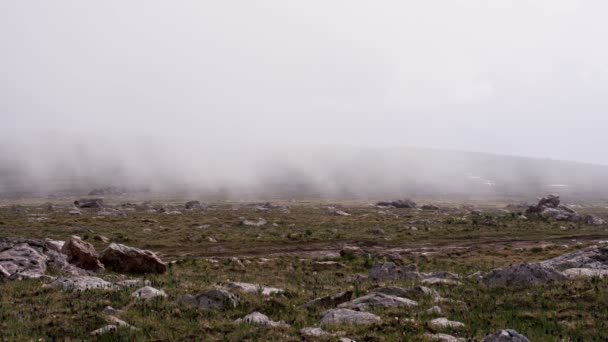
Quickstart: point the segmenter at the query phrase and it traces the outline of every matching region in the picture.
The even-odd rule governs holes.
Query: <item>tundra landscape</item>
[[[2,273],[0,309],[3,339],[10,340],[59,339],[140,340],[227,340],[328,341],[439,340],[450,341],[605,340],[608,292],[608,235],[603,217],[607,217],[607,200],[561,202],[558,196],[548,196],[530,205],[493,200],[400,200],[378,201],[311,199],[272,200],[268,202],[221,200],[201,201],[127,193],[122,189],[107,187],[90,192],[96,197],[4,200],[0,209],[0,269]]]
[[[519,342],[538,341],[608,341],[608,331],[608,123],[607,2],[570,0],[504,1],[470,0],[381,1],[350,0],[162,1],[158,0],[50,1],[0,1],[0,341],[320,341],[324,342],[445,341]]]

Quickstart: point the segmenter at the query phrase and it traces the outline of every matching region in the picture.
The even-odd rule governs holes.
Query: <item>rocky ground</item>
[[[499,203],[415,202],[408,199],[367,202],[353,201],[280,201],[259,203],[160,199],[149,201],[125,198],[103,188],[104,198],[5,201],[0,208],[0,340],[67,339],[105,340],[414,341],[471,341],[608,340],[608,230],[604,220],[608,215],[605,203],[563,203],[559,197],[547,196],[534,205]]]

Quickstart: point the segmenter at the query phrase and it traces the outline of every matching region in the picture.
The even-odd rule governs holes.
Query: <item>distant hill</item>
[[[110,185],[148,188],[154,191],[203,191],[232,193],[279,193],[289,195],[325,195],[351,197],[442,195],[536,196],[551,192],[580,197],[608,197],[608,167],[573,162],[447,150],[408,147],[392,148],[362,148],[327,146],[303,147],[250,147],[243,149],[225,147],[220,154],[194,148],[179,157],[161,149],[151,158],[148,151],[143,158],[139,153],[118,154],[81,151],[77,154],[64,152],[57,156],[51,153],[33,162],[27,159],[25,154],[6,154],[0,158],[0,194],[46,192],[66,190],[86,193],[94,187]]]

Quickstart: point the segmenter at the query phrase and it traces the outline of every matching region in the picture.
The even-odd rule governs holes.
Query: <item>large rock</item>
[[[74,265],[69,263],[66,255],[53,249],[47,249],[44,253],[48,258],[47,264],[47,268],[68,276],[85,276],[90,275],[90,272],[83,269]]]
[[[430,327],[438,330],[441,329],[457,329],[462,328],[466,325],[464,323],[456,321],[451,321],[444,317],[440,318],[439,318],[432,320],[428,323]]]
[[[83,199],[75,200],[74,205],[78,208],[90,208],[99,209],[103,207],[103,199],[99,198],[81,198]]]
[[[562,271],[568,269],[577,268],[581,269],[583,268],[608,270],[608,246],[592,246],[570,253],[569,253],[541,262],[542,265],[555,268]]]
[[[401,199],[403,200],[383,201],[377,202],[376,206],[385,207],[406,208],[416,208],[417,204],[413,201],[409,199]]]
[[[432,204],[426,204],[421,207],[422,210],[440,210],[440,207],[436,205]]]
[[[236,320],[235,323],[240,324],[244,324],[242,323],[249,324],[260,325],[264,325],[272,327],[288,327],[287,323],[280,321],[278,322],[270,320],[268,316],[258,312],[254,312],[242,318]]]
[[[406,279],[418,279],[422,276],[417,272],[417,268],[414,264],[402,266],[398,266],[392,262],[376,263],[369,271],[369,276],[372,280],[379,281],[395,280]]]
[[[259,284],[255,284],[239,282],[233,282],[226,285],[227,288],[232,289],[238,290],[246,293],[267,295],[276,294],[284,292],[282,289],[271,287],[264,286]]]
[[[496,332],[495,334],[489,335],[482,340],[482,342],[529,342],[528,338],[520,334],[516,331],[511,329],[507,329]]]
[[[69,240],[63,245],[61,252],[67,256],[68,262],[86,270],[98,271],[104,269],[103,264],[99,261],[99,257],[93,245],[85,241],[81,240],[81,238],[77,236],[71,236]]]
[[[0,264],[12,279],[31,278],[36,278],[43,277],[46,270],[51,269],[62,274],[73,276],[84,275],[88,275],[87,271],[68,263],[66,255],[60,252],[64,243],[61,241],[28,239],[20,238],[0,238]]]
[[[120,244],[112,243],[102,253],[101,261],[107,268],[117,272],[134,273],[164,273],[167,269],[167,265],[154,253],[150,251],[127,246]]]
[[[365,325],[380,323],[382,319],[378,316],[367,312],[356,311],[349,309],[340,308],[338,309],[332,309],[325,312],[321,321],[321,325],[342,324]]]
[[[11,275],[4,267],[0,265],[0,278],[7,278],[11,276]]]
[[[69,291],[81,291],[97,289],[106,290],[114,288],[113,284],[102,279],[97,277],[87,276],[77,276],[75,277],[60,277],[53,281],[50,286],[58,287],[64,290]]]
[[[608,277],[608,270],[604,269],[582,268],[572,268],[566,270],[562,272],[566,277],[570,278],[593,277],[604,278]]]
[[[151,283],[149,280],[137,279],[126,279],[128,280],[124,280],[116,282],[116,285],[122,287],[126,288],[137,287],[143,287],[151,285]]]
[[[144,300],[148,300],[159,297],[167,297],[166,293],[162,290],[157,289],[150,286],[146,286],[132,293],[131,296],[135,298]]]
[[[194,201],[189,201],[185,203],[185,209],[199,209],[203,208],[200,202],[196,200],[192,200]]]
[[[546,218],[551,218],[560,221],[574,221],[578,219],[579,218],[577,214],[570,211],[560,207],[561,208],[547,208],[543,209],[540,213],[540,216]]]
[[[351,300],[352,294],[352,290],[343,292],[314,299],[304,304],[304,308],[330,308],[335,307],[347,301]]]
[[[44,276],[47,266],[48,257],[41,252],[40,249],[34,248],[26,243],[21,243],[0,252],[0,266],[3,269],[1,273],[6,277],[6,273],[11,278],[15,279],[20,278],[39,278]]]
[[[348,302],[343,303],[338,306],[340,308],[344,308],[362,311],[367,311],[372,308],[377,307],[413,307],[418,305],[418,303],[412,300],[400,297],[385,294],[381,293],[372,293],[365,296],[360,297]]]
[[[588,215],[582,216],[572,209],[566,206],[560,204],[560,197],[556,195],[549,195],[540,199],[537,205],[529,207],[526,212],[528,214],[534,214],[545,218],[549,218],[561,221],[580,222],[591,225],[604,225],[605,221],[602,219],[593,215]]]
[[[522,264],[512,265],[492,270],[487,274],[481,278],[481,282],[487,285],[494,286],[522,286],[540,283],[548,283],[566,280],[565,276],[554,268],[550,266],[543,265],[538,263],[531,263],[527,264]]]
[[[194,296],[188,295],[181,297],[179,302],[185,305],[192,306],[205,310],[212,309],[222,309],[228,307],[235,308],[239,302],[239,298],[230,292],[222,289],[211,289]]]
[[[582,219],[585,224],[597,226],[606,224],[606,221],[596,216],[592,215],[587,215],[582,218]]]

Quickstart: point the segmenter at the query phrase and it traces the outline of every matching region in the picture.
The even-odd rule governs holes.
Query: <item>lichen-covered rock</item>
[[[144,300],[148,300],[159,297],[167,297],[166,293],[162,290],[157,289],[150,286],[146,286],[132,293],[131,296],[135,298]]]
[[[558,270],[563,270],[575,268],[603,269],[608,270],[608,246],[591,246],[586,248],[559,256],[542,262],[540,264],[547,266],[552,267]]]
[[[548,283],[566,280],[564,275],[553,267],[536,263],[530,263],[528,264],[522,264],[512,265],[492,270],[489,273],[482,277],[480,281],[484,284],[492,286],[522,286],[539,283]]]
[[[372,293],[365,296],[360,297],[348,302],[343,303],[338,306],[340,308],[344,308],[357,310],[362,311],[367,311],[372,308],[377,307],[413,307],[418,305],[418,303],[412,300],[400,297],[385,294],[381,293]]]
[[[267,295],[276,294],[284,292],[282,289],[271,287],[264,286],[259,284],[255,284],[239,282],[233,282],[226,285],[225,287],[231,289],[242,291],[247,293]]]
[[[180,303],[185,305],[192,306],[205,310],[212,309],[222,309],[228,307],[236,307],[240,301],[238,297],[230,292],[222,289],[213,289],[211,290],[205,291],[195,296],[187,295],[180,298]]]
[[[103,207],[103,199],[99,198],[81,198],[83,199],[75,200],[74,205],[78,208],[91,208],[98,209]]]
[[[416,208],[417,204],[413,201],[409,199],[401,199],[403,200],[383,201],[377,202],[376,206],[381,207],[385,207],[404,208]]]
[[[572,268],[566,270],[562,272],[566,277],[571,278],[583,278],[587,277],[588,278],[593,277],[604,278],[608,277],[608,270],[604,269],[582,268]]]
[[[240,324],[245,324],[264,325],[272,327],[290,327],[284,322],[280,321],[278,322],[270,320],[268,316],[258,312],[254,312],[242,318],[236,320],[235,323]]]
[[[0,267],[3,267],[1,272],[5,277],[9,277],[14,279],[21,278],[39,278],[44,276],[47,268],[48,257],[41,252],[40,249],[34,248],[26,243],[21,243],[13,246],[0,252]]]
[[[167,265],[153,252],[123,245],[122,244],[112,243],[102,252],[101,261],[107,268],[117,272],[132,273],[164,273],[167,269]]]
[[[151,283],[149,280],[137,279],[127,279],[129,280],[125,280],[116,282],[117,286],[129,288],[130,287],[143,287],[151,285]]]
[[[456,321],[451,321],[444,317],[440,318],[439,318],[432,320],[428,323],[431,328],[438,329],[455,329],[462,328],[466,325],[464,323]]]
[[[87,276],[76,276],[74,277],[60,277],[54,280],[50,285],[51,286],[58,287],[64,290],[69,291],[81,291],[98,289],[102,290],[106,290],[113,289],[113,284],[102,279],[97,277]]]
[[[325,312],[321,321],[321,325],[342,324],[365,325],[380,323],[381,319],[380,317],[371,313],[366,312],[356,311],[349,309],[340,308],[338,309],[332,309]]]

